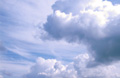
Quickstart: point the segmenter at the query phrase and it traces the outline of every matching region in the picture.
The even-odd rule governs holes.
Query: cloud
[[[48,58],[52,58],[49,56],[52,55],[59,59],[59,58],[68,59],[72,60],[70,59],[74,56],[72,55],[77,55],[81,49],[77,46],[70,44],[65,45],[64,42],[59,43],[49,42],[50,41],[41,44],[35,37],[37,33],[39,33],[36,28],[39,24],[44,23],[44,27],[45,33],[42,33],[42,38],[46,39],[65,40],[69,42],[73,42],[85,44],[88,48],[89,52],[89,54],[82,54],[76,57],[74,61],[69,64],[65,65],[60,61],[58,61],[54,59],[50,59],[38,58],[36,63],[33,67],[32,65],[30,72],[23,77],[28,78],[81,78],[119,78],[120,71],[118,69],[120,65],[119,62],[117,63],[112,64],[108,65],[103,65],[95,62],[105,63],[103,62],[110,62],[113,60],[118,60],[119,58],[119,22],[119,16],[120,12],[119,10],[120,6],[118,5],[112,5],[112,3],[108,1],[96,0],[75,0],[77,1],[71,0],[59,0],[54,4],[55,0],[52,1],[48,0],[35,0],[37,1],[29,0],[19,1],[15,0],[12,0],[8,1],[0,1],[0,11],[1,9],[0,16],[0,33],[1,37],[0,38],[1,40],[4,44],[7,49],[12,52],[22,56],[28,58],[34,57],[33,53],[36,57],[41,56],[43,57],[47,55],[43,55],[38,53],[48,54]],[[20,61],[17,56],[17,58],[10,59],[0,59],[0,74],[1,74],[1,70],[5,71],[2,73],[3,77],[8,78],[21,78],[21,74],[22,75],[27,72],[29,68],[32,63],[24,59]],[[3,48],[1,44],[0,45],[0,49],[3,50]],[[47,21],[46,20],[46,19],[48,15],[50,15]],[[53,8],[54,12],[53,12],[51,7],[53,4]],[[88,55],[92,53],[92,56]],[[98,64],[100,65],[98,66],[94,66]],[[48,50],[52,50],[51,52]],[[16,56],[18,55],[14,55],[12,56]],[[51,15],[49,14],[54,13]]]
[[[1,60],[0,58],[0,73],[3,77],[8,78],[22,78],[22,75],[26,73],[34,63],[29,61],[23,60]],[[14,69],[13,70],[13,68],[14,68]]]
[[[2,42],[0,42],[0,53],[1,53],[7,49],[5,48]]]
[[[89,64],[86,64],[94,60],[93,57],[89,56],[89,54],[85,53],[83,54],[81,54],[77,56],[74,60],[74,62],[71,62],[71,63],[67,65],[63,65],[61,62],[54,59],[44,59],[40,57],[37,60],[35,65],[31,67],[31,71],[26,75],[23,77],[28,78],[34,78],[32,77],[39,78],[118,78],[120,77],[119,73],[120,75],[120,70],[118,69],[120,65],[119,61],[118,63],[116,63],[108,65],[101,65],[96,67],[90,68],[86,66]]]
[[[35,0],[37,1],[31,0],[14,0],[4,1],[0,0],[0,75],[3,70],[4,70],[9,73],[9,72],[12,73],[12,76],[5,76],[7,74],[3,73],[3,75],[6,78],[21,78],[21,75],[26,72],[29,67],[28,65],[21,64],[21,59],[23,62],[26,61],[33,62],[35,57],[39,56],[40,54],[33,55],[32,52],[35,53],[37,49],[32,50],[30,50],[30,46],[33,47],[37,46],[37,48],[38,49],[42,48],[39,46],[38,48],[38,43],[39,41],[35,36],[37,32],[37,25],[46,21],[47,16],[53,12],[51,6],[54,4],[55,0]],[[8,61],[12,61],[12,65],[11,62]],[[41,51],[39,50],[37,50],[37,51]],[[5,48],[5,53],[4,51]],[[43,8],[44,6],[44,10]],[[14,68],[16,69],[13,69]]]
[[[46,0],[47,1],[41,0],[35,0],[37,1],[29,0],[19,1],[15,0],[12,0],[8,1],[1,1],[0,4],[0,18],[1,16],[0,21],[0,32],[1,30],[0,34],[4,36],[0,38],[2,39],[0,40],[6,40],[6,37],[12,38],[23,41],[34,43],[36,42],[37,44],[37,41],[35,37],[37,33],[37,25],[39,25],[45,22],[48,15],[52,14],[53,10],[52,12],[52,7],[50,7],[54,4],[55,0],[50,0],[52,1]],[[43,8],[44,6],[44,10]],[[27,34],[27,38],[26,36]]]
[[[77,56],[74,63],[74,66],[78,74],[78,78],[80,77],[85,78],[119,78],[119,76],[120,70],[119,72],[118,68],[120,64],[119,62],[117,63],[106,65],[100,65],[96,67],[92,67],[92,68],[87,67],[89,63],[90,62],[94,60],[94,58],[89,56],[88,54],[82,54],[78,56]]]
[[[68,70],[68,66],[65,66],[61,64],[61,62],[54,59],[50,59],[46,60],[40,57],[39,59],[38,57],[36,64],[35,65],[31,67],[31,72],[24,77],[27,78],[34,78],[32,77],[39,78],[76,78],[75,74],[77,73],[73,71],[75,70],[69,69]]]
[[[99,63],[108,63],[120,59],[120,44],[119,46],[120,40],[119,30],[120,26],[119,27],[120,10],[119,12],[120,5],[113,5],[110,1],[96,0],[83,0],[85,1],[79,0],[76,2],[72,0],[68,0],[64,1],[65,0],[60,0],[62,1],[57,1],[53,8],[55,10],[53,14],[48,17],[47,21],[44,25],[45,35],[41,37],[45,39],[50,39],[59,40],[63,39],[69,42],[73,42],[85,44],[88,48],[90,54],[95,57],[95,61]]]
[[[0,74],[0,78],[3,78],[2,74],[1,76]]]

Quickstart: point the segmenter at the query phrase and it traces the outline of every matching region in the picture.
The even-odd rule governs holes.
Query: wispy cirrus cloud
[[[31,65],[34,61],[34,59],[38,56],[34,55],[33,58],[30,52],[27,51],[30,49],[27,49],[31,43],[31,45],[33,44],[37,46],[39,41],[39,40],[36,39],[35,36],[37,32],[37,24],[38,26],[40,22],[41,23],[45,22],[48,15],[52,13],[52,9],[51,8],[52,4],[54,4],[54,0],[50,1],[46,0],[47,1],[41,0],[34,1],[32,0],[16,0],[4,1],[0,0],[0,40],[2,44],[2,46],[0,43],[0,73],[2,76],[0,77],[7,78],[21,78],[22,75],[26,73]],[[4,71],[12,74],[11,76],[7,76],[5,73],[1,72]],[[41,9],[44,7],[46,9]],[[5,51],[2,50],[5,49]],[[28,63],[27,65],[25,64]],[[20,63],[21,62],[23,63]]]
[[[1,74],[3,78],[21,78],[23,74],[24,74],[28,72],[30,68],[34,63],[29,61],[23,60],[1,60],[0,63],[0,74]]]

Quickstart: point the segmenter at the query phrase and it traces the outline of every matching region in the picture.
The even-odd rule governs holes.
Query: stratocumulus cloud
[[[95,57],[95,61],[97,62],[106,63],[116,60],[119,60],[120,58],[120,37],[119,32],[120,34],[119,27],[120,29],[119,23],[120,19],[120,5],[113,5],[110,1],[96,0],[87,0],[81,1],[83,0],[77,0],[76,2],[73,0],[68,0],[64,1],[57,1],[53,8],[55,10],[53,14],[49,16],[47,20],[48,20],[44,25],[44,30],[46,31],[47,35],[53,39],[58,39],[56,40],[64,39],[69,42],[77,42],[85,44],[88,46],[90,53],[91,54]],[[72,5],[73,4],[75,5]]]

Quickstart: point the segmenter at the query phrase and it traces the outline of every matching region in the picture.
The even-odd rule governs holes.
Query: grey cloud
[[[103,1],[101,0],[99,5],[98,3],[93,0],[85,4],[90,4],[89,7],[93,7],[85,10],[79,10],[80,13],[78,13],[74,15],[74,13],[71,9],[71,8],[67,9],[73,14],[66,14],[66,12],[62,12],[61,7],[64,9],[69,7],[67,5],[63,6],[58,4],[59,3],[67,4],[68,1],[64,1],[60,3],[60,0],[56,5],[53,6],[60,5],[56,8],[60,9],[58,10],[56,11],[51,15],[48,17],[47,21],[44,25],[44,30],[45,30],[47,34],[46,39],[51,38],[57,40],[65,39],[66,41],[70,42],[74,42],[86,44],[88,47],[90,54],[95,57],[95,61],[99,63],[103,63],[106,64],[120,59],[120,39],[119,30],[120,26],[119,21],[120,15],[119,17],[120,12],[117,10],[120,8],[120,6],[118,5],[112,5],[111,2],[107,1]],[[76,6],[70,5],[68,5],[73,7],[73,8],[77,8]],[[93,1],[96,3],[89,3]],[[86,5],[83,7],[86,8]],[[85,0],[86,2],[88,1],[86,0]],[[73,0],[69,0],[71,1]],[[97,1],[99,0],[95,0]],[[117,7],[118,9],[116,9]],[[95,4],[97,5],[94,5]],[[44,37],[45,39],[45,36]]]
[[[105,61],[110,62],[114,60],[119,60],[120,58],[120,43],[119,45],[120,41],[120,34],[119,36],[120,31],[119,30],[120,26],[119,19],[116,19],[119,18],[119,15],[118,17],[114,19],[114,21],[112,21],[109,23],[107,25],[104,30],[104,32],[106,35],[107,36],[101,39],[98,39],[90,42],[92,50],[95,52],[95,56],[97,61],[105,62],[107,62]]]

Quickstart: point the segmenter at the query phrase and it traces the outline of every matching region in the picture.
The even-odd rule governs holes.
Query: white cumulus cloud
[[[89,62],[93,61],[94,60],[93,57],[92,58],[89,54],[86,53],[82,54],[81,54],[77,56],[74,60],[74,61],[67,65],[62,64],[61,62],[54,59],[44,59],[40,57],[41,58],[38,58],[35,65],[31,67],[31,71],[23,77],[28,78],[34,78],[32,77],[37,78],[118,78],[120,77],[119,73],[120,75],[120,70],[118,69],[120,65],[120,63],[118,62],[113,64],[107,65],[101,65],[94,67],[90,68],[87,66]]]
[[[66,66],[61,64],[61,62],[54,59],[48,59],[46,60],[42,58],[38,58],[36,64],[32,67],[31,68],[30,74],[29,72],[26,76],[25,74],[25,78],[34,78],[32,77],[39,78],[76,78],[76,73],[73,69],[69,69],[69,68],[66,64]]]
[[[114,5],[109,1],[97,0],[77,0],[76,2],[73,0],[60,0],[56,2],[53,7],[54,11],[54,13],[48,17],[47,21],[44,25],[44,29],[46,33],[46,36],[43,36],[44,38],[49,39],[59,40],[63,39],[69,42],[74,42],[81,43],[85,44],[88,48],[90,53],[91,54],[95,57],[95,61],[100,63],[104,63],[113,61],[118,60],[120,59],[120,44],[119,46],[120,41],[119,39],[120,39],[119,31],[120,25],[119,21],[120,21],[120,4]]]

